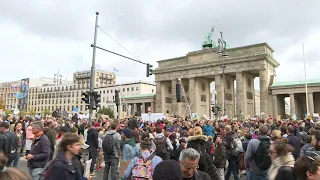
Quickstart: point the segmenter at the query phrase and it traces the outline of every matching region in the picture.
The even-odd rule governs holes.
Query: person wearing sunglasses
[[[305,156],[297,159],[294,166],[294,171],[297,177],[297,179],[302,180],[320,180],[320,157],[318,156],[312,156],[314,157],[309,156]]]
[[[270,146],[269,155],[272,161],[272,163],[268,171],[268,174],[269,180],[296,180],[296,179],[293,168],[294,167],[295,159],[292,153],[294,149],[289,143],[288,145],[287,139],[282,139],[280,140],[275,140]]]

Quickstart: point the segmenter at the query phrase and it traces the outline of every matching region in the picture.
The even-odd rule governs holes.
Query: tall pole
[[[223,38],[223,34],[224,33],[220,32],[221,36],[219,40],[218,38],[218,54],[221,54],[222,67],[220,68],[222,68],[223,90],[223,116],[227,115],[226,114],[226,99],[225,84],[226,86],[225,79],[225,66],[224,57],[228,57],[228,55],[226,51],[226,43]]]
[[[93,51],[92,64],[91,68],[90,85],[90,93],[89,100],[90,104],[89,109],[89,120],[90,124],[92,120],[92,115],[93,109],[92,109],[94,104],[93,99],[94,86],[95,74],[95,65],[96,49],[97,34],[98,22],[98,18],[99,12],[96,12],[96,16],[95,29],[94,36]]]
[[[308,95],[307,84],[306,69],[306,60],[304,54],[304,43],[303,45],[303,53],[304,67],[305,82],[305,86],[306,100],[307,114],[308,116],[309,114],[309,105],[308,102],[309,104],[308,99]]]

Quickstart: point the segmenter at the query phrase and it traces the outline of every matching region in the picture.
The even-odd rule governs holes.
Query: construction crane
[[[181,92],[183,99],[184,97],[184,101],[186,104],[186,111],[187,117],[188,115],[190,119],[192,116],[191,112],[191,108],[185,93],[185,91],[180,77],[178,80],[178,83],[181,88]]]

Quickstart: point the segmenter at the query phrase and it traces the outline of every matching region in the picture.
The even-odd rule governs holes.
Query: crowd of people
[[[190,120],[179,117],[172,117],[154,122],[145,121],[140,118],[136,116],[123,120],[99,119],[89,122],[85,119],[71,118],[47,118],[15,117],[9,116],[0,118],[0,179],[13,180],[43,180],[47,179],[54,180],[72,180],[89,179],[95,176],[96,171],[101,169],[104,163],[104,180],[129,179],[178,180],[229,180],[232,175],[235,180],[239,180],[241,175],[248,180],[320,180],[320,124],[309,119],[301,120],[288,119],[284,120],[269,119],[251,120]],[[18,169],[20,158],[27,160],[29,175]],[[86,161],[91,159],[89,176],[85,172]]]

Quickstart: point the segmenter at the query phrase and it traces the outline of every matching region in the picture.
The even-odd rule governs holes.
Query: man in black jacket
[[[93,171],[94,171],[94,167],[96,163],[98,148],[99,148],[98,135],[99,134],[97,129],[95,128],[99,128],[99,123],[95,122],[93,127],[89,122],[88,127],[89,129],[87,133],[87,140],[86,144],[89,145],[88,152],[89,150],[89,159],[92,159],[90,170],[90,175],[93,176],[95,175]]]
[[[183,174],[183,179],[186,180],[212,180],[208,173],[202,172],[197,170],[200,157],[200,153],[196,150],[192,148],[189,148],[182,151],[179,158],[180,164],[181,169]],[[212,179],[213,180],[219,180],[217,179]]]
[[[59,151],[57,154],[56,158],[48,164],[48,165],[45,169],[43,175],[46,176],[45,179],[60,180],[69,180],[73,179],[77,180],[82,178],[82,176],[84,169],[79,160],[76,156],[76,154],[78,154],[80,150],[80,138],[77,134],[67,133],[62,139],[60,143],[59,144]]]
[[[6,156],[8,159],[7,166],[9,167],[13,167],[15,159],[17,158],[18,154],[18,138],[15,133],[9,131],[10,126],[8,122],[4,122],[0,124],[0,152],[3,152]]]
[[[216,144],[217,146],[214,152],[214,158],[215,156],[214,163],[215,167],[216,165],[217,171],[218,176],[219,174],[220,179],[224,179],[225,174],[224,173],[224,169],[226,165],[226,159],[227,161],[226,154],[226,148],[222,142],[222,140],[221,136],[218,136],[216,140]]]
[[[28,159],[28,163],[27,165],[29,169],[30,174],[33,179],[34,180],[39,180],[44,168],[49,161],[51,148],[50,150],[50,142],[48,138],[43,132],[43,126],[41,122],[40,121],[36,121],[32,123],[32,133],[34,134],[34,138],[33,142],[31,146],[31,149],[29,153],[26,157],[27,161]]]

